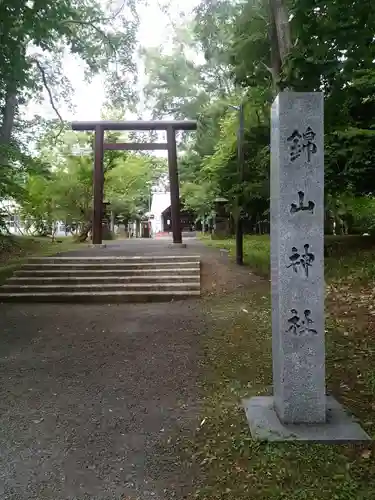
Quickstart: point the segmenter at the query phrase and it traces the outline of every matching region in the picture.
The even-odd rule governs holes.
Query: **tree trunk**
[[[6,145],[10,143],[13,129],[14,121],[17,105],[17,99],[16,92],[9,85],[6,92],[5,100],[5,104],[4,108],[3,117],[0,130],[0,145]]]
[[[291,48],[291,36],[290,29],[288,12],[287,8],[285,4],[285,0],[271,0],[273,15],[277,33],[278,45],[281,63],[284,64],[290,52]]]
[[[269,30],[269,34],[271,49],[271,68],[275,91],[276,94],[279,89],[279,85],[282,75],[282,68],[291,50],[291,37],[288,12],[285,2],[285,0],[269,0],[269,13],[270,19]]]
[[[82,227],[77,239],[80,242],[84,242],[87,240],[89,232],[91,231],[92,227],[92,221],[85,223]]]
[[[275,20],[272,5],[273,0],[269,0],[269,14],[270,18],[269,27],[269,34],[271,57],[271,71],[273,83],[274,94],[277,95],[279,88],[279,82],[281,74],[282,65],[280,57],[277,32]]]

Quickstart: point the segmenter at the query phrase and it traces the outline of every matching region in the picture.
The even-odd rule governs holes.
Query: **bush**
[[[339,257],[351,254],[361,250],[367,250],[375,248],[375,236],[350,235],[340,236],[325,236],[325,245],[324,243],[326,257]]]

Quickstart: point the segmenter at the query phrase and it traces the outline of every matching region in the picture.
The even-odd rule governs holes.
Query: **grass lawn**
[[[0,285],[20,266],[27,261],[28,258],[35,256],[44,256],[53,255],[59,252],[71,250],[83,244],[75,243],[71,237],[58,238],[56,242],[52,242],[51,238],[24,236],[0,236]]]
[[[268,234],[254,237],[245,236],[244,241],[244,264],[251,266],[253,270],[262,276],[268,276],[269,272],[269,249],[270,247]],[[234,238],[222,240],[211,239],[211,236],[202,236],[201,234],[200,238],[206,245],[217,248],[229,250],[229,255],[234,258],[235,256],[235,242]]]
[[[207,299],[205,303],[210,326],[201,341],[205,354],[202,370],[202,392],[205,404],[205,413],[193,439],[180,445],[198,471],[195,498],[201,500],[330,500],[375,500],[375,449],[373,445],[341,445],[290,443],[261,443],[252,440],[240,398],[272,394],[271,334],[269,282],[266,280],[256,288],[221,297]],[[326,344],[327,348],[327,389],[359,418],[364,429],[371,435],[375,435],[375,293],[373,289],[375,273],[375,249],[351,249],[347,243],[342,247],[351,250],[326,258],[327,296]],[[245,242],[245,261],[264,274],[268,274],[269,245],[267,237],[248,237]],[[221,241],[209,240],[210,245],[232,249],[234,244],[231,240]]]

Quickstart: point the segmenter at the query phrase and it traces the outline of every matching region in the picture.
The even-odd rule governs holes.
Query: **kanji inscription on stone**
[[[280,94],[273,107],[272,135],[271,146],[272,151],[271,172],[271,256],[274,390],[274,400],[277,413],[284,423],[320,422],[325,420],[324,341],[324,291],[323,254],[324,224],[323,99],[321,94],[284,92]],[[296,375],[295,357],[301,360],[305,372]],[[302,341],[297,343],[290,341],[295,338]]]
[[[308,277],[309,275],[309,267],[311,267],[313,262],[314,262],[315,258],[314,254],[310,250],[310,245],[308,244],[303,245],[304,250],[301,254],[296,247],[292,247],[292,253],[289,257],[290,263],[286,268],[292,268],[295,273],[298,273],[298,269],[302,269],[305,276]]]
[[[293,132],[287,139],[287,140],[290,145],[290,158],[291,162],[293,162],[302,156],[303,152],[307,153],[306,154],[306,159],[310,164],[312,155],[317,153],[317,146],[314,141],[316,136],[316,134],[309,125],[302,134],[296,128]]]
[[[295,336],[299,337],[309,335],[311,334],[316,335],[317,333],[316,329],[312,327],[314,322],[311,318],[311,310],[305,309],[303,313],[303,318],[301,318],[297,310],[293,308],[290,312],[291,312],[291,316],[288,320],[288,325],[287,332],[291,333]]]
[[[315,204],[313,201],[308,201],[307,205],[304,204],[304,200],[305,194],[303,191],[298,191],[298,196],[299,200],[298,205],[294,203],[291,204],[290,212],[293,213],[297,213],[301,211],[307,211],[311,213],[313,213],[314,212]]]

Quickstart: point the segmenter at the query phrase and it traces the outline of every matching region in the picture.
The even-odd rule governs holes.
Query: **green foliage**
[[[91,222],[93,193],[93,171],[92,134],[77,134],[68,130],[56,143],[50,133],[41,138],[38,145],[39,157],[49,164],[49,169],[45,175],[37,174],[27,175],[23,188],[25,193],[20,199],[22,217],[26,224],[40,234],[49,234],[57,221],[62,221],[70,227],[84,228]],[[105,184],[105,201],[109,202],[114,215],[126,220],[141,216],[149,210],[149,203],[152,185],[156,184],[166,173],[166,161],[148,155],[119,151],[107,151],[104,161]],[[117,142],[122,140],[119,133],[108,133],[106,139],[110,142]]]
[[[226,197],[232,210],[237,210],[237,201],[239,195],[243,211],[254,217],[259,216],[267,209],[265,199],[268,195],[268,168],[267,161],[268,131],[268,114],[267,103],[272,93],[269,89],[258,87],[244,91],[235,87],[231,71],[231,48],[234,42],[235,28],[239,7],[238,2],[221,1],[217,2],[206,1],[198,6],[193,23],[184,30],[191,30],[191,36],[177,38],[172,56],[160,56],[161,51],[148,52],[146,66],[149,70],[149,83],[146,90],[156,104],[157,113],[172,114],[176,118],[196,118],[199,110],[198,130],[195,135],[185,142],[185,151],[180,160],[180,176],[184,201],[199,214],[210,213],[213,207],[212,201],[216,195]],[[245,182],[239,183],[239,168],[237,158],[237,143],[238,115],[230,106],[245,104]],[[206,61],[199,65],[195,63],[192,55],[203,50]]]
[[[158,114],[171,114],[177,118],[194,118],[199,115],[198,132],[184,144],[185,150],[180,163],[181,182],[188,184],[182,191],[199,211],[197,200],[205,204],[202,186],[207,186],[220,195],[228,198],[231,209],[235,212],[238,198],[244,212],[249,218],[259,220],[267,216],[269,201],[269,111],[273,96],[273,81],[269,33],[270,24],[268,2],[256,0],[246,2],[202,0],[196,9],[194,20],[182,30],[178,27],[172,56],[164,56],[162,51],[156,49],[148,54],[147,64],[150,80],[147,91],[156,104]],[[375,192],[374,91],[375,74],[373,63],[375,56],[373,37],[375,26],[375,14],[368,0],[363,3],[337,0],[294,0],[288,3],[292,41],[292,49],[282,69],[282,84],[297,91],[325,91],[325,161],[327,204],[327,220],[355,231],[372,229],[372,213],[371,194]],[[237,138],[238,118],[230,105],[245,104],[245,168],[244,183],[239,183],[237,155]],[[367,195],[365,215],[351,208]],[[204,52],[205,62],[198,65],[192,54]]]
[[[216,196],[216,190],[214,185],[207,182],[200,184],[196,184],[191,182],[187,182],[182,185],[181,195],[184,201],[185,208],[194,212],[197,216],[204,217],[211,214]]]
[[[69,224],[76,222],[85,222],[91,219],[92,207],[93,164],[90,158],[82,156],[75,157],[71,156],[55,171],[51,186],[56,204],[56,216],[61,220],[65,221]]]
[[[144,52],[145,58],[146,70],[149,76],[149,82],[145,89],[145,94],[148,99],[157,97],[154,103],[153,112],[155,117],[171,114],[177,119],[181,119],[187,117],[196,118],[200,111],[201,107],[207,103],[208,96],[204,90],[204,82],[201,75],[200,67],[195,65],[177,46],[171,55],[165,55],[156,49],[150,49]]]
[[[47,127],[52,128],[55,139],[63,130],[63,118],[58,110],[63,101],[69,104],[72,93],[71,85],[64,72],[64,57],[68,54],[78,57],[84,64],[87,81],[101,70],[105,74],[106,80],[107,97],[118,109],[130,106],[134,101],[134,84],[136,72],[133,57],[136,39],[137,19],[134,0],[125,0],[120,8],[112,9],[111,3],[94,0],[45,0],[37,1],[5,0],[0,3],[0,34],[2,50],[0,56],[0,199],[9,198],[20,200],[23,196],[23,185],[29,174],[33,177],[45,172],[44,160],[48,163],[50,155],[46,152],[36,160],[34,153],[34,147],[41,135],[46,137],[45,131]],[[57,118],[48,122],[39,117],[27,122],[21,115],[21,106],[26,105],[32,100],[41,104],[46,96]],[[42,187],[28,186],[23,206],[34,221],[50,219],[50,203],[31,209],[31,203],[40,201],[33,189],[42,192]]]
[[[122,8],[116,12],[111,12],[97,0],[44,0],[40,2],[8,1],[0,3],[0,31],[2,35],[2,53],[0,57],[1,100],[10,84],[17,93],[26,92],[26,97],[30,96],[30,92],[41,91],[49,81],[53,93],[56,94],[56,87],[66,93],[61,96],[66,99],[70,88],[66,88],[67,81],[61,70],[62,57],[64,50],[68,49],[72,54],[76,54],[87,64],[88,76],[104,69],[108,74],[114,71],[120,73],[122,69],[132,69],[132,50],[134,50],[136,22],[134,15],[134,2],[130,0],[125,1]],[[32,50],[26,52],[26,46]],[[118,66],[115,71],[114,62]]]
[[[151,187],[158,175],[150,158],[145,155],[137,155],[133,154],[128,156],[126,160],[116,160],[114,167],[105,175],[105,197],[110,203],[112,208],[116,214],[121,216],[125,221],[143,214],[148,211],[149,202],[151,194]],[[164,169],[159,170],[160,175]]]

